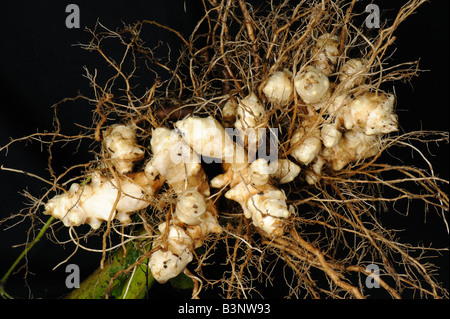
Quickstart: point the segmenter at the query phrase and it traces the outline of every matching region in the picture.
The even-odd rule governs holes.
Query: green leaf
[[[121,248],[112,254],[106,261],[103,269],[98,268],[97,270],[81,283],[80,287],[69,293],[66,297],[68,299],[105,299],[106,291],[113,277],[119,272],[126,269],[136,261],[144,253],[132,241],[126,245],[126,255],[124,258],[124,250]],[[146,262],[138,265],[131,271],[122,274],[117,277],[110,288],[112,297],[120,299],[140,299],[145,297],[148,289],[152,286],[154,280],[147,268]]]
[[[169,280],[169,283],[176,289],[192,289],[194,286],[193,280],[185,274],[183,273],[182,273],[177,276]]]

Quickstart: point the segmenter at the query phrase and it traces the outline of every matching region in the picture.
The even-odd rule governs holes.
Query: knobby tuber
[[[95,74],[86,73],[96,94],[98,121],[94,123],[97,158],[80,179],[61,184],[59,178],[49,193],[36,203],[44,203],[44,213],[55,217],[74,232],[76,227],[85,224],[106,237],[111,229],[129,241],[138,236],[146,253],[126,273],[143,264],[158,282],[164,283],[184,272],[197,281],[217,282],[206,278],[201,269],[219,241],[225,242],[227,270],[219,281],[227,297],[249,297],[255,281],[266,281],[277,263],[282,260],[291,296],[328,297],[365,297],[364,278],[371,275],[365,266],[377,265],[383,274],[372,278],[395,299],[409,288],[427,296],[438,297],[448,295],[436,282],[429,267],[416,252],[434,251],[401,244],[379,221],[375,209],[404,201],[420,200],[446,218],[448,197],[438,184],[448,182],[434,175],[434,170],[381,163],[376,161],[389,146],[407,146],[426,158],[412,142],[448,142],[448,134],[420,132],[401,134],[396,111],[396,96],[381,85],[393,79],[411,78],[418,69],[385,68],[385,57],[397,26],[424,1],[408,1],[394,20],[394,27],[382,29],[374,38],[364,35],[353,22],[353,6],[343,1],[305,1],[293,7],[286,2],[275,3],[263,14],[243,1],[205,1],[208,10],[188,41],[179,32],[150,21],[143,21],[117,32],[104,28],[104,34],[92,30],[93,40],[83,48],[99,53],[117,73],[102,89]],[[154,52],[145,46],[141,36],[148,26],[157,26],[176,35],[185,45],[175,70],[154,57]],[[143,84],[134,72],[154,68],[170,71],[171,79],[161,83],[159,77],[143,96],[135,92]],[[121,64],[107,57],[100,44],[112,40],[127,45]],[[326,274],[325,286],[315,279],[315,268]],[[53,142],[68,138],[55,133]],[[131,59],[132,70],[127,70],[127,59]],[[145,60],[145,68],[138,67],[141,58]],[[384,195],[383,188],[397,195]],[[195,286],[193,296],[197,296],[199,287]],[[276,255],[276,262],[265,263]],[[124,80],[125,87],[115,87]],[[355,280],[349,273],[358,273]]]

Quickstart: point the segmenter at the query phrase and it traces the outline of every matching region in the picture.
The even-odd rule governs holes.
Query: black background
[[[130,24],[143,19],[154,20],[180,31],[187,38],[201,13],[200,1],[177,0],[169,1],[92,1],[72,1],[79,6],[81,14],[81,29],[68,29],[65,25],[67,1],[41,1],[2,1],[0,5],[0,94],[0,145],[6,144],[11,137],[16,138],[37,132],[53,130],[53,112],[50,106],[64,98],[76,96],[78,91],[87,95],[91,93],[87,80],[83,76],[83,66],[101,71],[107,68],[96,53],[88,53],[73,44],[84,43],[90,39],[83,27],[93,28],[97,20],[110,29],[115,29],[125,23]],[[427,71],[408,83],[396,83],[395,88],[400,125],[404,131],[427,129],[448,131],[449,123],[449,37],[448,1],[433,0],[424,5],[401,25],[397,31],[396,49],[392,57],[392,64],[420,59],[420,68]],[[9,292],[20,297],[56,298],[67,292],[64,283],[64,266],[51,271],[53,267],[72,253],[73,247],[70,243],[62,247],[43,240],[28,254],[29,274],[27,278],[31,290],[24,286],[23,271],[11,277],[7,287]],[[387,222],[398,228],[405,228],[404,239],[414,244],[422,241],[442,248],[448,245],[448,238],[443,230],[442,219],[427,215],[427,224],[423,224],[425,217],[423,208],[412,209],[408,217],[396,215],[387,218]],[[24,197],[19,193],[25,189],[38,196],[46,185],[32,178],[23,175],[0,171],[0,219],[26,208]],[[47,156],[38,143],[18,143],[10,148],[7,156],[0,154],[0,164],[46,177]],[[27,222],[10,229],[16,220],[0,225],[0,274],[3,274],[22,249],[10,247],[26,241]],[[72,123],[90,125],[92,107],[80,102],[69,103],[62,108],[59,114],[65,133],[72,134],[78,130]],[[67,145],[54,159],[54,167],[66,167],[91,160],[91,155],[87,151],[74,155],[74,149]],[[449,152],[447,144],[431,149],[434,155],[431,160],[439,176],[448,180]],[[99,258],[98,254],[83,253],[74,257],[70,262],[82,265],[82,278],[98,266]],[[159,39],[170,43],[172,52],[176,52],[179,44],[175,37],[167,32],[155,28],[147,42],[155,45]],[[403,1],[375,1],[380,7],[382,20],[392,16]],[[434,260],[440,268],[439,278],[448,288],[448,254]],[[273,290],[268,296],[279,297]],[[158,287],[162,298],[166,292]],[[416,155],[411,161],[421,161]]]

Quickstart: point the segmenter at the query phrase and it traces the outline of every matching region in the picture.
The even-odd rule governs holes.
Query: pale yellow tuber
[[[144,176],[143,173],[136,173],[132,177],[122,176],[118,179],[119,185],[115,179],[110,179],[97,172],[92,175],[92,179],[90,183],[82,186],[76,183],[72,184],[68,192],[54,197],[48,201],[45,207],[45,213],[62,220],[65,226],[77,226],[87,223],[94,229],[98,229],[103,221],[115,219],[119,220],[124,225],[131,223],[130,214],[139,210],[146,208],[149,204],[148,200],[158,188],[151,185],[151,181]]]
[[[339,39],[336,35],[332,35],[328,33],[326,33],[319,36],[311,50],[311,56],[312,62],[310,63],[325,75],[330,76],[335,71],[335,67],[338,61],[339,53]]]
[[[320,137],[320,132],[318,128],[314,128],[312,131],[308,132],[308,128],[300,127],[293,135],[290,142],[294,147],[291,154],[296,160],[302,164],[307,165],[318,155],[322,147],[322,143]]]
[[[368,92],[357,97],[348,104],[346,108],[343,109],[343,120],[345,128],[348,130],[354,129],[363,131],[367,135],[373,135],[386,134],[397,130],[397,115],[393,112],[394,102],[394,96],[390,94]]]
[[[262,160],[258,160],[250,166],[246,154],[236,155],[230,152],[241,152],[242,148],[231,140],[222,126],[214,118],[189,117],[176,123],[176,127],[182,132],[184,138],[198,154],[208,156],[212,155],[210,142],[211,136],[215,137],[215,143],[220,145],[222,151],[215,151],[214,155],[222,161],[226,173],[214,177],[211,181],[211,186],[219,188],[229,186],[230,188],[225,194],[226,198],[236,201],[241,205],[245,216],[253,221],[254,225],[271,235],[276,236],[282,235],[285,230],[284,224],[291,214],[286,204],[286,198],[283,192],[271,185],[268,181],[271,168]],[[203,132],[192,133],[202,127]]]
[[[325,99],[328,95],[329,91],[329,82],[328,77],[323,74],[320,70],[314,67],[308,67],[305,71],[296,75],[294,79],[294,85],[297,93],[306,104],[315,104],[320,102]]]
[[[144,151],[139,146],[136,141],[136,136],[134,128],[130,125],[114,124],[105,131],[103,143],[109,155],[114,166],[119,173],[127,173],[131,171],[135,162],[144,158]]]
[[[264,122],[266,116],[266,112],[264,107],[257,97],[255,93],[252,92],[244,98],[240,100],[237,107],[236,117],[236,121],[233,126],[238,130],[240,139],[243,145],[251,148],[256,149],[260,143],[263,134],[259,134],[257,127],[261,127]]]
[[[343,84],[344,89],[348,90],[359,86],[363,84],[367,77],[362,74],[367,63],[366,59],[350,59],[344,63],[340,69],[339,80]]]
[[[152,158],[145,167],[145,174],[150,177],[157,175],[169,184],[178,196],[175,212],[171,217],[168,224],[164,222],[158,226],[160,233],[153,243],[153,248],[161,248],[150,255],[149,266],[153,276],[158,282],[163,283],[181,273],[193,259],[193,249],[202,246],[205,239],[210,233],[220,233],[222,230],[217,221],[217,213],[213,203],[205,198],[210,192],[206,175],[203,170],[199,156],[183,139],[178,131],[165,128],[158,128],[153,130],[152,138],[150,143],[153,154]]]
[[[269,78],[262,90],[269,102],[273,103],[278,106],[284,106],[290,103],[293,99],[293,92],[294,90],[292,82],[292,73],[286,69],[282,71],[276,71]]]

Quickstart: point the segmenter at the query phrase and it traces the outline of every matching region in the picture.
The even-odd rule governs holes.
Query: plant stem
[[[31,241],[17,258],[2,278],[0,282],[0,296],[3,298],[12,299],[14,298],[5,291],[5,286],[6,282],[11,274],[17,266],[26,255],[34,246],[41,238],[45,233],[48,228],[54,220],[56,218],[53,216],[51,216],[39,232],[35,238]]]

